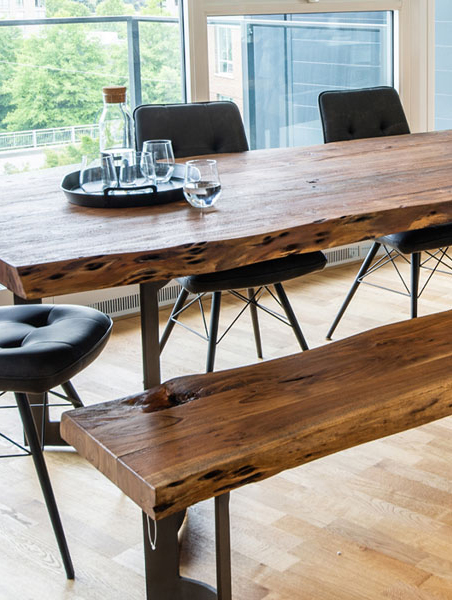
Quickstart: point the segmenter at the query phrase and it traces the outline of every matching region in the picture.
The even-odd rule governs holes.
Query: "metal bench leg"
[[[68,579],[74,579],[74,571],[58,510],[43,455],[32,413],[26,395],[21,393],[15,394],[18,407],[22,421],[24,430],[27,437],[35,467],[54,531]]]
[[[177,533],[180,525],[180,513],[176,514],[156,522],[156,530],[155,523],[143,512],[146,594],[147,600],[217,600],[217,593],[212,587],[200,582],[181,577],[179,573],[179,546]],[[155,541],[155,550],[151,548],[150,538]]]
[[[217,582],[217,590],[218,600],[232,600],[231,579],[231,561],[230,538],[229,505],[230,494],[227,493],[220,496],[215,497],[215,520],[216,542],[216,560]]]

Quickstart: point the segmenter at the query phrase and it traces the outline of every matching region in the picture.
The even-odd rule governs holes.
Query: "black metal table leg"
[[[178,531],[181,521],[181,515],[177,514],[157,522],[155,533],[154,528],[155,523],[143,513],[144,550],[145,558],[146,596],[148,600],[217,600],[217,593],[213,588],[202,583],[181,577],[179,573],[179,558]],[[159,329],[158,291],[167,282],[140,283],[141,326],[144,389],[160,384]],[[153,550],[148,536],[153,535],[154,540],[157,532],[155,548]]]
[[[141,334],[142,344],[143,377],[144,389],[148,389],[160,383],[161,379],[160,375],[159,326],[158,292],[164,286],[166,282],[140,283]]]

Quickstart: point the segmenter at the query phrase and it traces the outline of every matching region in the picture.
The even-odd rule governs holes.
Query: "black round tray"
[[[79,183],[79,177],[80,171],[73,172],[65,176],[61,183],[61,188],[70,202],[81,206],[97,208],[117,208],[140,207],[169,203],[184,200],[183,189],[183,165],[177,165],[170,182],[144,188],[128,188],[127,190],[123,188],[107,188],[103,193],[91,194],[84,192]]]

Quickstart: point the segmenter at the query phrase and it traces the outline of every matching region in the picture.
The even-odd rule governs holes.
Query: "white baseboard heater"
[[[132,285],[101,290],[97,290],[43,299],[44,302],[57,303],[70,303],[91,306],[114,317],[130,315],[138,313],[140,308],[139,285]],[[327,267],[363,260],[372,242],[364,242],[359,244],[335,248],[324,251],[327,258]],[[181,287],[174,279],[159,291],[159,306],[165,306],[173,304],[179,294]],[[12,294],[5,289],[0,291],[0,305],[7,305],[12,303]]]

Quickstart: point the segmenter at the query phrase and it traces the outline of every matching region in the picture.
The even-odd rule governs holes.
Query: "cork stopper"
[[[124,103],[126,100],[126,86],[107,86],[102,88],[103,95],[105,103]]]

